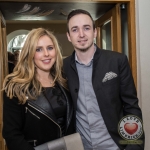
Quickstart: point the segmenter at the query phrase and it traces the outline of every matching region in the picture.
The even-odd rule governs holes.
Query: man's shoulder
[[[100,49],[102,57],[103,56],[109,58],[116,58],[114,59],[119,58],[124,58],[127,56],[125,54],[118,52],[110,50],[108,50]]]
[[[64,57],[63,61],[64,65],[70,62],[71,61],[71,57],[73,55],[69,55],[71,56],[67,56],[65,59]]]
[[[111,50],[106,50],[108,49],[104,50],[106,49],[100,49],[98,50],[102,50],[100,51],[104,54],[111,55],[117,55],[120,56],[125,54],[115,51]]]

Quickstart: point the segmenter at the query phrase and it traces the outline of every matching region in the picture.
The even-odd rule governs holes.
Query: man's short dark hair
[[[69,20],[74,16],[79,14],[83,14],[87,15],[91,18],[93,26],[93,29],[95,29],[95,23],[91,15],[88,11],[81,9],[77,9],[72,11],[68,14],[67,21],[67,30],[69,34],[69,28],[68,23],[69,25]]]

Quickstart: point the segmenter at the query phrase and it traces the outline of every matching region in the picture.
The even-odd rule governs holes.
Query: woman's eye
[[[53,49],[53,47],[49,47],[46,49],[51,50]]]
[[[37,48],[36,51],[38,52],[42,50],[42,48]]]

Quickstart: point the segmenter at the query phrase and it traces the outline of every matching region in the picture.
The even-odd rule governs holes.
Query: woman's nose
[[[47,49],[44,49],[44,55],[46,56],[50,55],[49,54]]]

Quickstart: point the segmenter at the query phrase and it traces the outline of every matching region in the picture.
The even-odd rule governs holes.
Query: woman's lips
[[[42,62],[46,64],[50,63],[51,59],[45,59],[47,60],[42,60]]]

